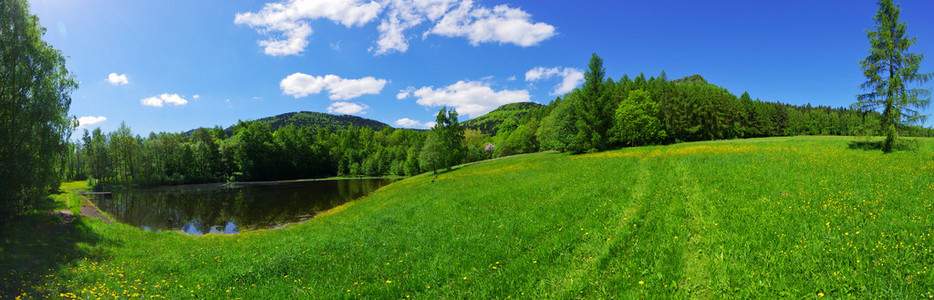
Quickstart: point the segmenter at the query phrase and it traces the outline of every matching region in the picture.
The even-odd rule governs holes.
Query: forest
[[[450,160],[439,163],[425,154],[433,149],[429,140],[443,125],[428,131],[393,128],[378,122],[357,117],[333,116],[317,113],[286,114],[254,121],[242,121],[229,128],[201,128],[185,133],[150,133],[146,138],[135,134],[124,124],[111,133],[84,130],[78,141],[69,144],[60,170],[66,180],[90,179],[95,185],[167,185],[235,181],[253,181],[352,176],[409,176],[458,164],[517,154],[551,150],[579,153],[616,149],[622,147],[710,140],[776,136],[817,135],[875,136],[881,134],[878,113],[811,105],[799,106],[753,99],[747,92],[737,96],[697,75],[669,81],[665,73],[647,78],[642,73],[632,78],[626,75],[617,80],[603,78],[602,58],[594,54],[584,86],[552,101],[547,105],[509,104],[488,114],[463,123],[457,122],[455,111],[442,109],[438,118],[454,115],[447,125],[457,128],[455,145],[443,151],[453,153]],[[909,125],[900,131],[903,136],[933,136],[934,130]]]

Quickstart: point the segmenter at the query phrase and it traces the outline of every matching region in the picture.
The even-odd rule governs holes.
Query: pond
[[[244,229],[276,228],[287,224],[305,221],[318,213],[367,195],[394,180],[386,179],[345,179],[290,182],[240,183],[232,184],[212,184],[125,189],[113,191],[111,195],[89,195],[96,205],[118,221],[150,231],[179,230],[187,234],[198,235],[210,233],[230,234],[237,233]]]

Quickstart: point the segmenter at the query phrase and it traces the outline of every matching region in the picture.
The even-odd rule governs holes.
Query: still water
[[[234,234],[243,229],[274,228],[285,224],[304,221],[323,211],[364,196],[393,181],[384,179],[348,179],[277,183],[213,184],[115,190],[111,195],[96,195],[91,198],[100,209],[107,212],[118,221],[152,231],[179,230],[187,234],[198,235],[209,233]]]

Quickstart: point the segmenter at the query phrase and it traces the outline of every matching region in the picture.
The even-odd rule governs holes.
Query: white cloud
[[[410,86],[405,89],[401,90],[396,96],[397,99],[400,100],[407,98],[412,93],[415,91],[415,88]]]
[[[437,123],[433,122],[422,122],[414,120],[407,118],[403,118],[394,122],[395,125],[402,128],[412,128],[427,129],[432,127]]]
[[[199,94],[195,94],[192,96],[193,100],[197,100],[200,99],[201,96]]]
[[[236,14],[234,23],[247,25],[270,38],[258,42],[267,55],[296,55],[304,50],[313,31],[308,22],[319,19],[327,19],[347,27],[361,26],[379,19],[377,30],[380,36],[370,49],[376,55],[407,51],[409,41],[404,32],[426,22],[430,24],[430,29],[423,34],[423,38],[430,34],[451,37],[464,37],[469,39],[472,45],[488,42],[510,43],[524,47],[535,45],[555,35],[555,28],[545,23],[531,21],[531,15],[520,9],[498,4],[492,9],[474,4],[473,0],[384,0],[374,1],[352,0],[284,0],[276,3],[267,3],[261,11]]]
[[[78,118],[79,126],[79,128],[83,128],[94,124],[100,123],[107,120],[107,118],[103,116],[86,116]]]
[[[234,22],[238,24],[246,24],[263,34],[271,32],[278,32],[280,36],[259,41],[259,45],[263,47],[266,54],[271,56],[288,55],[294,55],[303,51],[308,42],[307,39],[313,32],[307,21],[324,18],[348,27],[361,26],[373,20],[382,9],[382,5],[375,1],[366,2],[355,0],[288,0],[278,3],[267,3],[261,11],[256,13],[250,12],[236,14]]]
[[[361,103],[341,102],[334,102],[326,109],[330,113],[336,113],[349,115],[354,114],[366,114],[365,110],[369,108],[367,105]]]
[[[428,107],[434,107],[443,106],[454,107],[459,114],[465,114],[470,116],[471,118],[485,114],[502,105],[510,103],[521,102],[530,102],[530,96],[527,90],[508,90],[496,91],[491,88],[488,83],[477,81],[458,81],[457,83],[441,88],[436,89],[432,87],[423,87],[412,92],[413,97],[418,98],[416,102],[421,105]]]
[[[514,81],[517,80],[517,77],[515,76],[511,76],[506,80],[510,81]]]
[[[547,68],[537,67],[528,71],[525,76],[525,80],[531,82],[541,80],[546,80],[555,76],[563,77],[561,83],[555,86],[555,89],[549,94],[554,95],[562,95],[571,91],[584,82],[584,71],[575,68],[561,67]]]
[[[115,73],[110,73],[107,79],[107,80],[110,84],[115,86],[124,85],[128,84],[128,80],[126,74],[123,74],[119,75]]]
[[[328,90],[330,100],[347,100],[359,97],[365,94],[379,94],[388,81],[384,79],[377,79],[373,77],[366,77],[358,79],[344,79],[335,75],[317,76],[313,76],[301,73],[295,73],[283,79],[280,83],[280,87],[285,95],[291,95],[297,98],[305,97],[309,95],[319,93],[323,90]]]
[[[492,10],[484,7],[473,7],[473,0],[463,0],[458,7],[444,16],[428,33],[436,34],[449,37],[467,37],[473,46],[486,42],[510,43],[525,47],[536,45],[541,42],[555,35],[555,27],[542,22],[536,23],[531,22],[531,15],[518,8],[511,8],[506,5],[497,5]]]
[[[142,104],[146,106],[161,107],[165,104],[172,104],[176,106],[184,105],[188,103],[188,101],[177,94],[169,94],[165,93],[158,96],[156,96],[145,98],[140,101]]]

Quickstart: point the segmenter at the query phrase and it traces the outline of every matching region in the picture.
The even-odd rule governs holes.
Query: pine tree
[[[912,83],[922,85],[932,78],[932,73],[918,73],[923,54],[908,53],[908,48],[916,42],[916,38],[906,36],[907,28],[905,21],[899,20],[900,6],[894,4],[892,0],[881,0],[877,2],[880,7],[874,19],[877,24],[874,31],[866,30],[871,47],[869,56],[860,62],[863,73],[867,79],[860,87],[869,92],[857,96],[857,101],[851,107],[863,111],[882,110],[881,128],[887,135],[883,145],[883,151],[891,151],[897,138],[897,129],[922,122],[926,116],[920,113],[930,102],[930,90],[922,88],[909,88]]]
[[[577,113],[578,119],[576,123],[578,131],[570,146],[571,150],[578,153],[590,151],[599,151],[606,150],[607,141],[613,112],[615,108],[608,105],[608,98],[605,92],[605,84],[604,80],[605,72],[603,65],[603,59],[594,52],[589,64],[589,69],[585,74],[585,81],[582,88],[583,96],[577,103]]]

